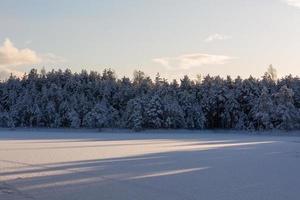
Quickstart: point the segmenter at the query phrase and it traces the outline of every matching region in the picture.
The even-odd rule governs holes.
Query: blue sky
[[[45,65],[46,69],[57,68],[69,68],[73,71],[78,71],[82,69],[102,71],[106,67],[111,67],[117,72],[119,77],[132,75],[133,70],[140,69],[152,77],[158,72],[167,79],[179,78],[185,74],[190,75],[192,79],[198,74],[225,75],[248,77],[252,75],[259,78],[266,70],[269,64],[273,64],[280,76],[289,74],[300,75],[300,23],[300,0],[170,0],[54,0],[0,0],[0,76],[12,72],[20,74],[34,67],[40,68]]]

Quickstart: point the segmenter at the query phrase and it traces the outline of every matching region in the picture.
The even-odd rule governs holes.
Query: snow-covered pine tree
[[[180,97],[179,98],[180,105],[184,113],[185,122],[186,128],[193,129],[203,129],[206,121],[205,114],[204,114],[201,106],[198,102],[195,95],[190,93],[186,91],[184,91],[179,94]]]
[[[156,94],[150,97],[149,95],[150,100],[148,100],[148,102],[145,106],[145,119],[147,123],[146,122],[146,127],[151,128],[161,128],[163,124],[163,106],[160,97]]]
[[[97,103],[91,111],[87,113],[83,121],[84,121],[83,124],[91,128],[105,128],[114,127],[117,121],[118,115],[117,111],[109,104],[106,98],[104,98],[100,101],[102,102]]]
[[[272,100],[267,88],[265,87],[264,86],[260,95],[254,103],[254,106],[252,107],[251,114],[253,119],[253,123],[256,129],[261,130],[269,129],[273,129],[274,127],[273,123],[272,123],[274,115],[273,109],[274,109],[273,101]]]
[[[178,102],[176,98],[169,95],[166,95],[163,99],[163,108],[164,106],[163,115],[164,123],[163,127],[168,128],[185,128],[186,126],[184,116],[184,112]]]
[[[125,124],[125,127],[133,129],[135,131],[141,131],[143,128],[144,124],[143,111],[144,113],[143,106],[144,108],[142,99],[137,97],[129,101],[127,105],[126,111],[125,111],[123,120]]]
[[[61,127],[61,120],[60,116],[55,107],[55,103],[52,101],[48,101],[47,106],[46,104],[45,112],[43,120],[45,123],[46,127],[50,127],[55,128]]]
[[[8,112],[0,112],[0,127],[13,128],[15,127],[13,120]]]
[[[223,124],[224,128],[232,128],[234,129],[238,127],[242,126],[240,119],[241,118],[243,114],[239,104],[237,100],[233,90],[228,89],[224,96],[225,96],[224,111],[222,117]]]
[[[68,113],[68,118],[70,125],[71,128],[79,128],[80,126],[80,121],[79,114],[73,109],[69,112]]]
[[[297,128],[299,128],[300,124],[299,125],[300,120],[300,116],[299,111],[294,105],[293,98],[294,92],[285,85],[283,86],[282,86],[278,92],[274,94],[274,97],[276,101],[275,118],[275,122],[276,128],[282,129],[285,130],[289,130]]]

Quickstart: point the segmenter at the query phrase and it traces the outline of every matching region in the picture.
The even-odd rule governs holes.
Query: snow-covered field
[[[157,133],[149,131],[145,133],[107,133],[91,131],[31,130],[0,131],[0,200],[32,199],[45,200],[93,200],[142,200],[146,199],[153,200],[161,199],[166,200],[197,200],[201,199],[205,200],[264,199],[277,200],[300,199],[300,137],[294,136],[266,136],[226,133],[176,131],[176,133],[164,132]]]

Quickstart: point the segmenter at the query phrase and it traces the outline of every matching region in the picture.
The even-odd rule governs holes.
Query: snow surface
[[[43,200],[80,200],[118,199],[127,200],[151,200],[155,199],[174,200],[196,200],[201,199],[208,200],[261,199],[284,200],[300,198],[300,137],[294,136],[277,136],[240,134],[205,131],[159,131],[161,132],[150,131],[139,133],[129,133],[125,131],[116,133],[107,133],[90,130],[45,130],[41,129],[27,130],[0,130],[0,200],[34,199]]]

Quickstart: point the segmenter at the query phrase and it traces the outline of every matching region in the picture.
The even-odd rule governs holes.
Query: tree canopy
[[[288,76],[278,80],[275,69],[271,66],[261,79],[250,77],[246,79],[237,78],[233,79],[229,76],[225,79],[218,76],[213,77],[208,75],[203,77],[199,76],[196,81],[192,80],[187,76],[183,77],[178,84],[176,80],[169,82],[158,74],[154,81],[143,72],[135,71],[132,81],[126,77],[118,79],[114,71],[106,68],[102,74],[94,71],[88,72],[84,70],[80,73],[73,73],[68,69],[64,71],[60,70],[47,72],[43,69],[40,74],[36,69],[32,69],[29,74],[21,78],[10,76],[7,80],[0,83],[0,127],[65,127],[78,128],[82,127],[93,128],[127,128],[138,130],[149,128],[166,128],[209,129],[221,128],[226,129],[264,130],[273,129],[282,129],[287,130],[300,128],[300,81],[298,77]]]

